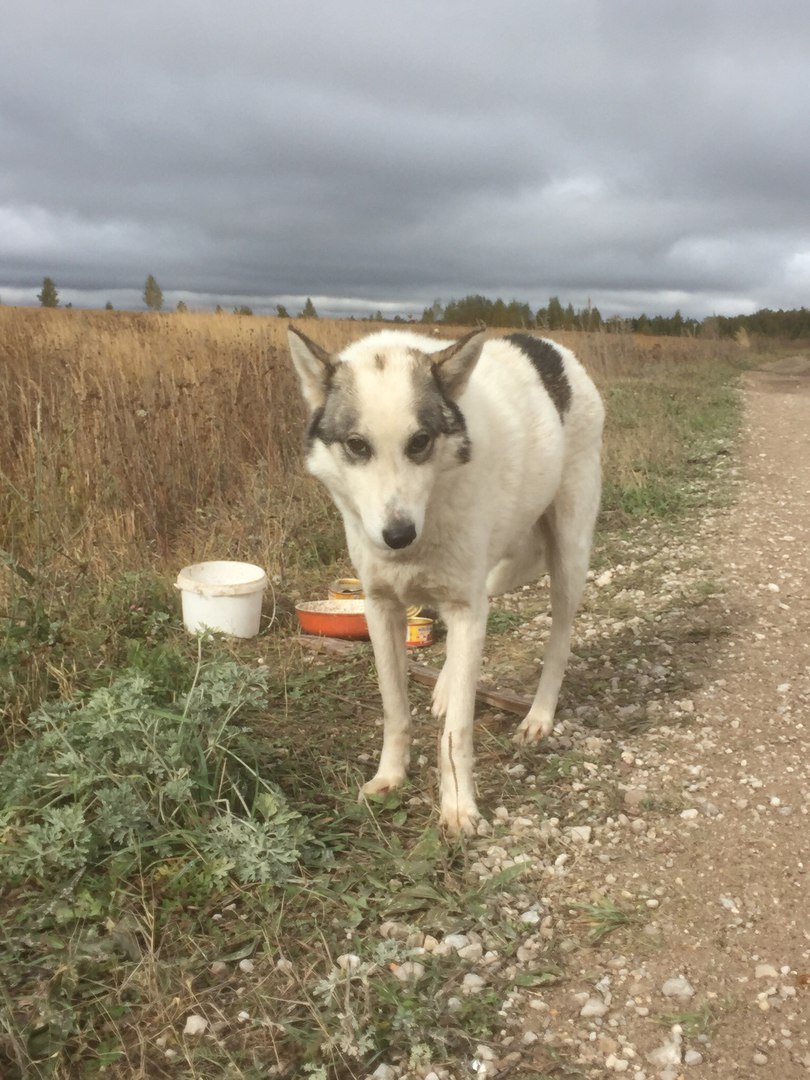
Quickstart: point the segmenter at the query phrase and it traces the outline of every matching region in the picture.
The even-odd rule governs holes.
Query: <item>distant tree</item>
[[[188,308],[186,304],[183,300],[179,300],[176,306],[176,311],[180,313],[184,313],[188,311]]]
[[[290,316],[285,306],[281,304],[277,304],[277,318],[290,319]]]
[[[319,318],[311,298],[307,298],[306,302],[301,313],[301,317],[310,318]]]
[[[245,305],[242,305],[234,307],[233,312],[234,314],[242,316],[253,316],[253,310],[249,306]]]
[[[54,282],[50,277],[44,277],[41,292],[36,295],[42,307],[54,308],[59,305],[58,292]]]
[[[224,314],[224,310],[222,306],[218,303],[215,310],[215,314],[219,315]]]
[[[556,330],[564,328],[565,314],[561,303],[558,297],[551,297],[547,309],[547,325],[549,330]]]
[[[163,296],[162,291],[153,275],[150,274],[146,280],[143,296],[144,301],[149,310],[160,311],[163,306]]]
[[[113,305],[111,301],[107,301],[105,305],[105,310],[110,311],[114,310]]]

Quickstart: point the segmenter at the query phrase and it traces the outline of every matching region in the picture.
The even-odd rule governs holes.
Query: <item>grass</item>
[[[578,903],[573,907],[577,914],[577,920],[584,926],[587,942],[593,945],[600,944],[605,938],[619,930],[638,926],[643,916],[642,912],[635,908],[620,907],[608,897],[603,897],[596,901],[588,903]]]
[[[339,520],[321,490],[302,475],[300,450],[303,416],[283,348],[283,326],[275,319],[0,309],[0,704],[3,712],[0,811],[0,1075],[22,1077],[365,1077],[382,1061],[457,1063],[484,1041],[498,1042],[504,1001],[518,988],[561,978],[565,967],[551,942],[518,971],[508,962],[527,933],[515,913],[531,891],[516,847],[501,870],[481,878],[474,846],[445,844],[437,834],[431,770],[435,736],[418,690],[416,754],[429,762],[403,792],[359,805],[355,791],[379,742],[377,686],[368,649],[331,663],[304,656],[290,634],[292,601],[348,570]],[[739,415],[733,380],[744,361],[731,345],[685,340],[657,343],[622,336],[562,335],[591,369],[607,399],[606,488],[599,552],[609,565],[611,538],[650,519],[676,523],[708,498],[713,460],[728,448]],[[250,642],[189,639],[179,626],[171,582],[182,564],[215,555],[258,561],[275,579],[260,637]],[[455,954],[421,953],[421,941],[451,932],[473,934],[502,957],[477,995],[461,991],[470,965]],[[583,762],[573,750],[542,758],[543,802],[562,798]],[[603,901],[579,913],[585,942],[632,923],[633,914]],[[480,733],[480,755],[495,766],[513,760],[508,733],[495,725]],[[493,643],[514,652],[521,619],[500,607],[489,618]],[[348,323],[319,323],[308,330],[331,349],[369,328]],[[502,770],[481,768],[485,806],[505,798]],[[593,690],[575,666],[565,694],[572,703]],[[190,1015],[206,1021],[203,1034],[183,1034]],[[418,980],[400,977],[408,964],[422,965]]]

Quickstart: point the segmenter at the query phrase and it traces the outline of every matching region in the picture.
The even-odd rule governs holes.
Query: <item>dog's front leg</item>
[[[443,677],[447,708],[439,752],[441,803],[440,822],[449,833],[474,833],[480,818],[476,804],[473,770],[473,725],[476,685],[479,674],[487,621],[488,602],[485,594],[470,603],[454,605],[441,609],[447,625],[447,656]]]
[[[377,774],[361,788],[360,799],[369,794],[382,794],[401,785],[406,776],[409,759],[411,721],[407,693],[407,676],[405,644],[406,630],[406,615],[404,607],[394,602],[375,600],[369,597],[364,606],[373,647],[384,712],[383,746]]]

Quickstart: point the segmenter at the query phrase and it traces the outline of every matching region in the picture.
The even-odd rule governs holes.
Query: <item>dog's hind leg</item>
[[[383,705],[384,720],[382,753],[376,775],[361,788],[360,799],[369,794],[382,794],[401,785],[405,779],[409,762],[411,721],[407,693],[407,675],[405,646],[406,628],[405,608],[393,602],[375,600],[368,596],[364,606],[373,647]]]
[[[524,743],[534,741],[551,734],[558,697],[570,652],[573,622],[586,581],[592,536],[599,500],[599,470],[579,476],[577,489],[573,498],[563,490],[542,519],[550,578],[552,621],[550,635],[545,650],[542,674],[531,709],[516,731],[515,740]]]
[[[442,674],[443,688],[446,695],[446,717],[439,745],[440,789],[441,796],[440,823],[450,833],[474,833],[480,817],[476,804],[473,771],[473,723],[476,687],[485,637],[488,605],[486,596],[482,595],[468,604],[453,604],[441,609],[447,625],[447,659]]]

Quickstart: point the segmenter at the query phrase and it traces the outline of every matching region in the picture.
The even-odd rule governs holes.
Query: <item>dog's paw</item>
[[[396,789],[402,786],[405,780],[405,774],[378,774],[361,787],[358,797],[358,801],[361,802],[369,795],[378,795],[383,796]]]
[[[443,668],[434,687],[432,695],[431,712],[437,718],[441,719],[447,714],[448,702],[446,668]]]
[[[515,733],[514,740],[519,746],[539,741],[552,733],[553,729],[553,718],[546,715],[535,715],[530,712],[521,723]]]
[[[454,801],[452,807],[442,809],[440,820],[440,826],[449,836],[457,836],[461,834],[470,835],[475,835],[479,824],[483,819],[474,803],[464,806],[460,805]]]

